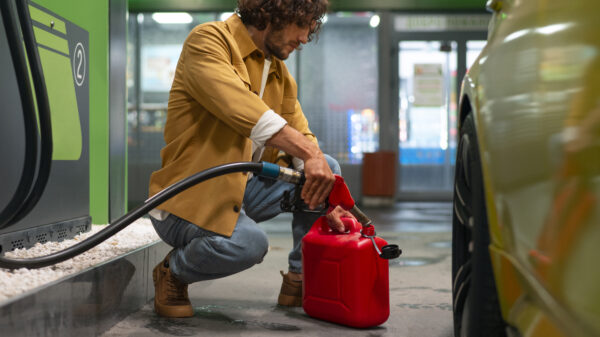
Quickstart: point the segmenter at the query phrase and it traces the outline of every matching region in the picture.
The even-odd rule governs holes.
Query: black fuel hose
[[[226,174],[241,172],[251,172],[255,174],[286,181],[296,184],[303,182],[303,176],[300,172],[274,164],[265,162],[258,163],[252,162],[238,162],[218,166],[205,170],[183,179],[169,186],[147,200],[141,205],[118,219],[97,233],[85,240],[58,252],[43,256],[25,259],[11,259],[4,257],[0,257],[0,268],[14,269],[23,268],[35,269],[52,265],[61,262],[78,255],[94,247],[120,231],[150,211],[177,194],[203,181]]]
[[[12,225],[24,218],[36,205],[42,196],[49,179],[52,163],[53,149],[52,126],[49,99],[44,75],[35,39],[33,28],[30,17],[28,1],[23,0],[21,1],[16,1],[18,15],[27,55],[31,71],[31,78],[35,92],[35,97],[38,109],[38,114],[40,134],[40,151],[39,166],[36,179],[27,198],[22,204],[17,214],[11,220]]]
[[[38,151],[37,120],[35,103],[28,73],[28,67],[27,60],[22,45],[18,22],[14,19],[14,14],[16,10],[12,1],[0,1],[0,10],[2,17],[8,45],[12,60],[17,82],[23,116],[25,141],[25,149],[24,160],[20,179],[16,190],[13,194],[12,198],[0,212],[0,229],[4,228],[14,223],[14,219],[19,213],[22,207],[28,200],[30,192],[35,180],[36,168],[38,165]],[[38,69],[30,67],[34,73]]]

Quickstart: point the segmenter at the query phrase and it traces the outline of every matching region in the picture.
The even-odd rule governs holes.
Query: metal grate
[[[91,217],[86,216],[69,220],[58,223],[49,224],[36,227],[25,230],[7,233],[0,235],[0,254],[9,251],[21,248],[28,248],[32,247],[39,242],[43,244],[50,241],[62,241],[73,237],[80,233],[89,231],[91,228]]]
[[[46,233],[40,233],[36,235],[35,234],[35,238],[36,242],[43,243],[41,244],[48,242],[48,234]]]
[[[25,240],[23,239],[18,239],[16,240],[12,240],[11,243],[11,250],[17,249],[24,248],[24,244]]]
[[[90,228],[89,224],[81,224],[83,225],[78,225],[73,227],[73,235],[77,235],[88,231],[90,230]]]
[[[62,228],[57,231],[57,240],[60,241],[61,241],[67,238],[68,235],[67,230],[66,228]]]

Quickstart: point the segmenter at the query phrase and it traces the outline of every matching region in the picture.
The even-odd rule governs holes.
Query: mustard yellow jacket
[[[297,85],[282,61],[273,57],[262,100],[258,97],[264,63],[264,54],[257,48],[239,17],[233,15],[224,22],[212,22],[196,26],[186,39],[178,63],[169,98],[167,118],[164,133],[166,145],[161,151],[162,168],[151,175],[149,190],[150,197],[173,183],[200,171],[222,164],[241,161],[251,161],[251,141],[249,137],[252,129],[265,111],[271,109],[281,116],[293,127],[317,143],[316,139],[310,130],[297,98]],[[176,215],[205,229],[228,236],[233,232],[241,207],[247,179],[247,174],[237,173],[214,178],[199,184],[181,193],[162,204],[158,208]],[[262,159],[273,162],[277,157],[278,150],[267,148]]]

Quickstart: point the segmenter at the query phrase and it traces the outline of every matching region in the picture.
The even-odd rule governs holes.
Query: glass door
[[[398,171],[399,181],[398,192],[401,199],[450,199],[453,184],[457,139],[457,115],[459,88],[463,77],[485,45],[485,41],[478,39],[453,39],[447,34],[437,39],[434,34],[421,39],[401,39],[397,40],[398,52],[398,157],[399,167]]]
[[[399,72],[399,139],[400,193],[442,192],[451,190],[456,147],[455,141],[457,97],[456,79],[457,73],[457,41],[426,41],[400,41],[398,46]]]

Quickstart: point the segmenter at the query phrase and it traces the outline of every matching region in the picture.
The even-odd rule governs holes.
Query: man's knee
[[[324,154],[325,158],[326,159],[329,166],[333,173],[336,174],[341,175],[341,169],[339,164],[338,161],[329,155],[328,154]]]
[[[257,227],[253,232],[252,236],[248,237],[250,241],[247,246],[246,251],[248,261],[251,265],[261,263],[268,250],[269,245],[267,236],[265,232],[261,230]]]
[[[245,230],[241,235],[235,239],[218,236],[199,237],[191,241],[188,246],[190,256],[198,256],[203,258],[197,259],[188,259],[188,263],[194,264],[198,264],[197,268],[206,268],[206,264],[218,264],[211,267],[217,269],[212,273],[235,273],[248,268],[262,261],[268,250],[268,240],[266,235],[257,225],[255,229]]]
[[[248,226],[242,227],[240,232],[236,233],[237,237],[234,241],[229,244],[227,248],[232,256],[233,259],[246,266],[249,267],[262,261],[268,250],[268,245],[269,245],[267,236],[263,230],[255,225],[253,226]]]

